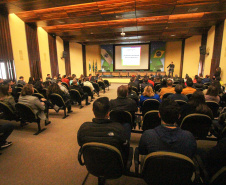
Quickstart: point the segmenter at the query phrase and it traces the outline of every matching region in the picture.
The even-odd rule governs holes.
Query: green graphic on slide
[[[102,45],[101,48],[101,69],[104,71],[108,71],[112,72],[113,70],[113,45]]]
[[[159,70],[162,71],[164,70],[164,66],[165,54],[165,42],[152,42],[151,46],[152,46],[151,54],[150,69],[150,70],[155,71]]]

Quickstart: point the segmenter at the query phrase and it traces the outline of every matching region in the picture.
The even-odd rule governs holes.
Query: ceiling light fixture
[[[123,33],[123,27],[122,30],[121,36],[124,37],[125,35],[124,31]]]
[[[173,35],[171,35],[172,37],[177,36],[172,34]]]

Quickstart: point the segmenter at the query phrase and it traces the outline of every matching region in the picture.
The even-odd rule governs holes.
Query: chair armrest
[[[200,180],[201,178],[202,180],[204,183],[205,184],[207,184],[209,181],[209,176],[206,170],[202,160],[200,156],[197,154],[196,154],[193,159],[195,166],[196,170],[195,168],[196,172],[195,171],[196,175],[196,179],[195,177],[196,182]]]
[[[78,155],[78,160],[81,166],[84,166],[86,164],[82,161],[82,157],[83,151],[82,146],[79,150]]]
[[[140,165],[139,158],[139,151],[138,147],[135,148],[134,157],[135,170],[135,174],[138,175],[139,173],[139,163]]]

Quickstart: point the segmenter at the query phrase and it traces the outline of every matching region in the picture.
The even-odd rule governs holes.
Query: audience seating
[[[134,122],[133,117],[131,113],[127,111],[120,111],[112,110],[110,113],[110,120],[121,123],[127,123],[131,124],[131,128],[135,128],[137,126],[133,124],[135,123]]]
[[[43,87],[42,92],[40,92],[47,100],[47,90],[48,89],[44,88]]]
[[[217,102],[211,101],[206,101],[207,106],[211,109],[213,114],[214,118],[217,118],[219,115],[219,104]]]
[[[209,185],[222,185],[226,184],[226,166],[222,167],[211,179],[210,178]]]
[[[194,94],[186,94],[186,95],[188,99],[189,100],[192,96]]]
[[[183,106],[186,104],[187,104],[187,102],[183,100],[175,100],[181,108]]]
[[[94,83],[92,83],[96,93],[97,93],[98,98],[99,96],[100,88],[98,84],[99,83],[92,82]]]
[[[215,140],[212,138],[207,138],[209,132],[212,124],[212,121],[210,117],[206,115],[202,114],[195,113],[193,114],[187,115],[182,121],[181,126],[180,124],[181,129],[190,131],[194,136],[197,139],[199,139],[204,140],[202,139]]]
[[[107,87],[108,89],[109,92],[109,89],[110,84],[108,80],[104,80],[105,87]]]
[[[159,111],[157,110],[153,110],[146,112],[143,118],[142,130],[144,131],[149,129],[153,129],[158,126],[161,125],[161,120],[158,114],[159,114]]]
[[[35,87],[34,89],[34,93],[39,93],[37,89]]]
[[[82,97],[78,90],[72,89],[68,92],[70,93],[71,100],[79,103],[81,109],[83,107],[82,104]]]
[[[184,155],[176,153],[170,152],[158,151],[160,152],[154,152],[147,155],[144,160],[142,165],[140,165],[140,171],[139,168],[139,164],[142,164],[139,160],[139,151],[137,147],[135,150],[134,158],[135,168],[135,173],[145,180],[146,183],[152,185],[181,185],[192,184],[192,177],[195,171],[195,166],[193,161],[188,157]]]
[[[146,112],[153,110],[159,110],[160,102],[158,100],[154,99],[148,99],[144,101],[141,107],[142,115],[145,115]]]
[[[138,89],[136,87],[132,86],[132,90],[138,95],[139,95]]]
[[[174,94],[172,93],[165,93],[162,98],[163,99],[167,98],[169,95]]]
[[[64,110],[64,115],[63,119],[64,119],[70,115],[67,115],[66,111],[66,107],[67,108],[65,103],[63,99],[59,94],[54,93],[50,95],[49,98],[50,102],[54,105],[56,105],[62,110]]]
[[[38,131],[33,135],[37,135],[45,130],[46,130],[46,128],[42,129],[41,128],[40,122],[40,118],[37,117],[37,116],[30,107],[22,103],[18,103],[15,105],[17,112],[18,110],[19,116],[24,123],[27,122],[31,122],[29,123],[36,122],[38,125]]]
[[[60,84],[64,86],[69,90],[69,87],[67,83],[63,82]]]
[[[34,96],[38,98],[39,98],[40,101],[42,98],[46,98],[41,94],[39,93],[35,93],[31,96]]]
[[[23,88],[23,85],[19,83],[18,82],[17,87],[19,87]]]
[[[86,93],[89,94],[87,95],[92,97],[93,95],[93,93],[90,88],[91,87],[85,86],[82,87],[85,94]],[[91,100],[92,102],[92,99]]]
[[[6,104],[2,102],[0,102],[0,112],[2,113],[1,118],[2,119],[8,120],[10,121],[14,120],[19,121],[19,119],[18,115],[16,115],[12,109]]]
[[[101,89],[101,91],[102,89],[105,94],[105,86],[104,82],[100,81],[98,82],[97,82],[99,86]]]
[[[78,160],[81,166],[85,165],[88,171],[88,173],[82,184],[84,184],[88,177],[89,173],[90,173],[95,176],[98,177],[98,184],[100,185],[104,185],[105,183],[105,179],[116,179],[120,177],[124,174],[125,175],[129,173],[131,165],[132,165],[133,152],[133,148],[130,147],[130,149],[128,159],[126,164],[125,166],[122,157],[121,152],[115,147],[107,144],[92,142],[83,145],[80,149],[78,155]]]
[[[156,94],[160,89],[161,87],[161,84],[157,84],[156,86],[155,84],[154,90]]]

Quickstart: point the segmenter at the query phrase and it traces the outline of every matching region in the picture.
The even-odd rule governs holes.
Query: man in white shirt
[[[94,88],[91,82],[89,82],[89,78],[88,77],[84,78],[84,80],[83,85],[88,87],[92,90],[91,91],[92,94],[88,96],[91,96],[91,99],[95,99],[93,96],[94,91],[93,93],[94,89]]]
[[[57,82],[60,88],[65,94],[70,96],[69,92],[67,88],[60,83],[62,83],[59,79],[58,82]]]

